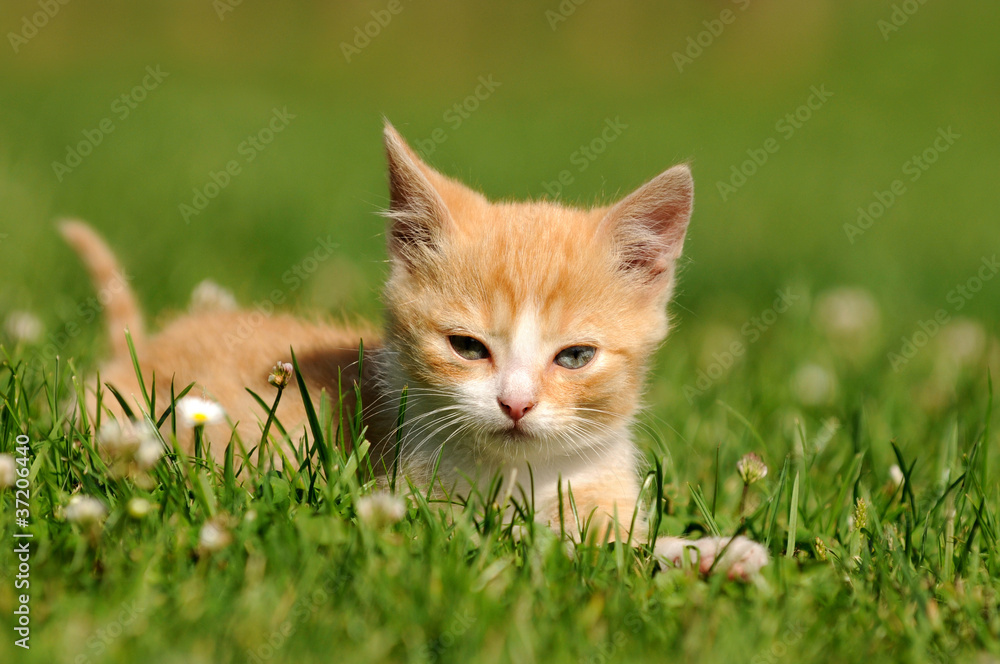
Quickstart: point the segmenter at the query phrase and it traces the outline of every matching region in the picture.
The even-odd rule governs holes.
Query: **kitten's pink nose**
[[[498,398],[499,405],[506,415],[516,424],[535,404],[531,403],[526,400],[510,399],[505,400]]]

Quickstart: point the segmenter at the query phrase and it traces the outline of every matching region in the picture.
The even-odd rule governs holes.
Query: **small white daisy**
[[[4,331],[13,341],[31,344],[40,340],[44,330],[44,326],[41,320],[32,313],[23,311],[12,311],[6,318],[4,326]]]
[[[177,402],[177,412],[185,426],[192,427],[210,425],[222,421],[225,416],[225,412],[220,404],[214,401],[194,396],[186,396]]]
[[[74,523],[83,527],[92,527],[98,525],[104,518],[107,512],[107,509],[102,502],[95,498],[88,496],[78,494],[73,496],[64,511],[64,515],[67,521]]]
[[[792,379],[792,387],[793,391],[801,403],[808,406],[819,406],[829,403],[836,392],[837,382],[836,377],[823,366],[816,364],[805,364],[798,369]]]
[[[199,547],[203,550],[209,552],[216,552],[228,546],[232,539],[231,535],[225,527],[215,521],[208,521],[203,524],[199,534]]]
[[[11,454],[0,454],[0,489],[10,488],[14,486],[16,481],[16,460]]]
[[[126,508],[129,515],[133,518],[138,520],[143,518],[151,511],[152,507],[151,503],[146,499],[137,497],[133,497],[127,504]]]
[[[406,504],[402,499],[387,493],[378,493],[364,496],[357,501],[356,509],[359,519],[364,523],[376,528],[380,528],[394,524],[400,521],[406,513]]]
[[[189,307],[190,313],[199,313],[221,311],[234,311],[239,308],[235,297],[231,291],[209,279],[206,279],[199,283],[192,292]]]
[[[154,434],[141,438],[139,447],[134,456],[134,460],[139,470],[144,471],[148,470],[154,466],[164,454],[165,450],[163,445],[159,438]]]
[[[136,468],[140,471],[146,471],[153,467],[164,453],[163,445],[152,425],[145,421],[135,422],[127,421],[119,422],[112,420],[102,424],[97,434],[98,447],[109,466],[111,475],[118,477],[132,474]]]
[[[877,301],[868,291],[860,288],[837,288],[818,295],[815,307],[815,321],[818,327],[829,336],[841,341],[857,343],[867,341],[879,329],[881,316]]]
[[[957,368],[969,368],[974,367],[980,362],[987,350],[988,344],[988,336],[983,325],[976,321],[966,318],[958,318],[946,325],[941,332],[938,343],[939,353],[939,361]]]

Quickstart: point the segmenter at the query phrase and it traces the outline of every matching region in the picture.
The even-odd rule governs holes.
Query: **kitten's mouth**
[[[515,441],[519,442],[531,440],[535,438],[534,434],[528,431],[526,427],[516,424],[511,424],[509,427],[502,428],[495,432],[495,435],[508,441]]]

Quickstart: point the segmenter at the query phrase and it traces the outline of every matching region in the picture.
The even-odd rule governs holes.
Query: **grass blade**
[[[317,415],[293,349],[290,349],[296,381],[300,391],[310,430],[313,436],[315,448],[318,452],[328,482],[330,482],[332,464],[330,452],[325,443],[322,427]]]
[[[798,471],[796,471],[792,487],[792,491],[789,506],[789,515],[788,534],[786,548],[786,557],[790,558],[794,557],[798,520],[799,484],[800,480],[800,476]]]

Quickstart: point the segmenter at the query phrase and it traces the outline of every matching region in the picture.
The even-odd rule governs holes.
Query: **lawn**
[[[393,661],[410,662],[822,661],[989,662],[1000,659],[999,422],[993,393],[1000,363],[996,167],[999,52],[993,29],[1000,9],[963,3],[686,2],[655,9],[638,2],[513,2],[498,6],[374,2],[322,7],[304,2],[264,7],[224,2],[64,4],[33,33],[25,28],[41,5],[6,2],[0,13],[8,43],[0,61],[0,451],[23,460],[30,506],[18,505],[15,489],[1,489],[0,661],[79,662]],[[318,414],[301,471],[249,472],[243,483],[226,467],[169,453],[143,475],[119,476],[100,452],[93,430],[64,416],[107,352],[99,300],[54,225],[61,216],[86,218],[114,245],[153,328],[185,308],[193,287],[211,277],[253,308],[277,286],[287,290],[286,310],[338,320],[378,320],[385,256],[380,211],[387,201],[380,129],[384,115],[437,167],[498,198],[554,197],[579,205],[611,201],[675,162],[693,163],[696,204],[668,341],[654,359],[638,438],[646,454],[647,498],[664,534],[743,533],[767,545],[772,562],[749,584],[657,566],[642,546],[568,546],[546,528],[499,520],[494,496],[483,496],[452,520],[435,501],[415,500],[400,515],[374,515],[361,430]],[[766,477],[745,489],[736,462],[752,451],[769,467]],[[15,646],[20,607],[29,593],[30,651]],[[146,410],[170,418],[171,395],[156,394]],[[332,245],[328,259],[309,261],[318,246]],[[26,572],[18,555],[30,542]]]

